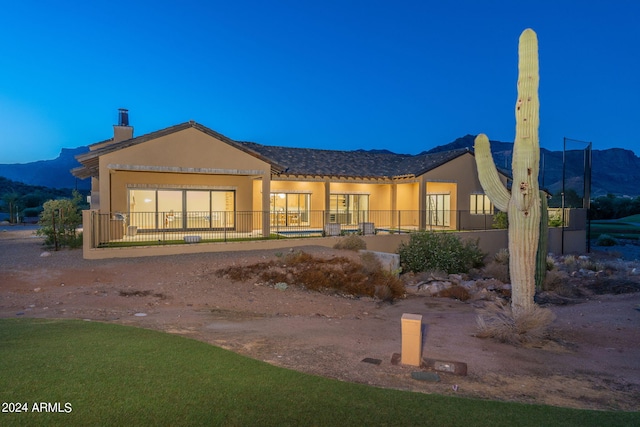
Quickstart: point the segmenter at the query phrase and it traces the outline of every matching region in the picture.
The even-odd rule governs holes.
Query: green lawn
[[[640,239],[640,214],[614,220],[595,220],[591,221],[591,238],[597,238],[602,234],[606,234],[615,238],[632,239]]]
[[[86,321],[23,319],[0,319],[0,393],[5,411],[9,403],[26,403],[29,413],[0,413],[0,425],[79,425],[83,426],[104,425],[206,425],[261,426],[313,425],[320,426],[428,425],[465,426],[564,426],[640,425],[640,413],[584,411],[544,406],[484,401],[381,389],[312,376],[268,365],[198,341],[150,330]],[[32,412],[35,402],[58,403],[63,412]]]

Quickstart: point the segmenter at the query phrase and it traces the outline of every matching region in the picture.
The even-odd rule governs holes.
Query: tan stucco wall
[[[126,188],[127,180],[134,179],[139,183],[159,184],[179,181],[189,185],[193,182],[204,182],[208,179],[196,175],[209,175],[213,181],[219,182],[214,177],[227,178],[238,183],[242,180],[247,181],[241,185],[244,192],[237,191],[238,210],[245,208],[251,211],[253,202],[252,196],[253,188],[249,177],[269,171],[271,165],[194,128],[188,128],[181,131],[100,156],[100,178],[99,189],[101,201],[100,208],[101,212],[106,213],[124,208],[126,204]],[[181,173],[137,171],[155,167],[182,172]],[[123,171],[119,169],[135,169]],[[141,174],[134,178],[137,173]]]
[[[455,183],[457,192],[455,206],[454,205],[454,198],[452,192],[452,204],[451,208],[455,210],[469,210],[470,206],[469,195],[473,193],[482,193],[484,192],[478,178],[474,155],[467,153],[425,174],[425,178],[427,181],[427,188],[428,192],[434,192],[436,182],[442,182]]]

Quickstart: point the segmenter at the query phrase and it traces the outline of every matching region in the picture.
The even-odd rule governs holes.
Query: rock
[[[41,291],[41,289],[39,286],[38,288],[34,288],[33,291],[36,292],[36,293]]]
[[[45,251],[40,254],[40,257],[50,257],[51,255],[51,253],[47,251]]]
[[[440,381],[440,377],[438,374],[431,372],[417,371],[413,371],[415,372],[411,372],[411,378],[416,380],[423,381],[434,382],[438,382]]]

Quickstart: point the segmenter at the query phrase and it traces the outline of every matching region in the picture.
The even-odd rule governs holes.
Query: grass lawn
[[[102,425],[206,425],[261,426],[314,425],[319,426],[394,425],[479,426],[567,426],[640,425],[640,413],[584,411],[536,405],[483,401],[382,389],[317,377],[271,366],[204,343],[178,336],[138,328],[86,321],[26,319],[0,319],[0,394],[3,402],[0,425],[79,425],[83,426]],[[50,408],[61,412],[33,412],[33,405],[40,409],[40,402],[50,403]],[[8,403],[26,404],[27,413],[4,413],[17,407]]]
[[[614,220],[595,220],[591,221],[591,238],[597,238],[602,234],[606,234],[615,238],[630,239],[640,239],[640,214]]]

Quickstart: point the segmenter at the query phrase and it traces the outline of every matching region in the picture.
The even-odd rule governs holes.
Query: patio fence
[[[96,211],[92,213],[93,247],[121,246],[143,244],[159,244],[209,242],[221,242],[268,239],[281,239],[309,237],[334,236],[355,233],[364,235],[406,233],[425,230],[439,231],[454,230],[460,231],[485,230],[492,229],[494,214],[473,214],[469,211],[369,211],[353,212],[304,211],[270,212],[259,211],[179,212],[144,212],[100,214]],[[263,233],[263,220],[267,215],[269,223],[269,234]]]

